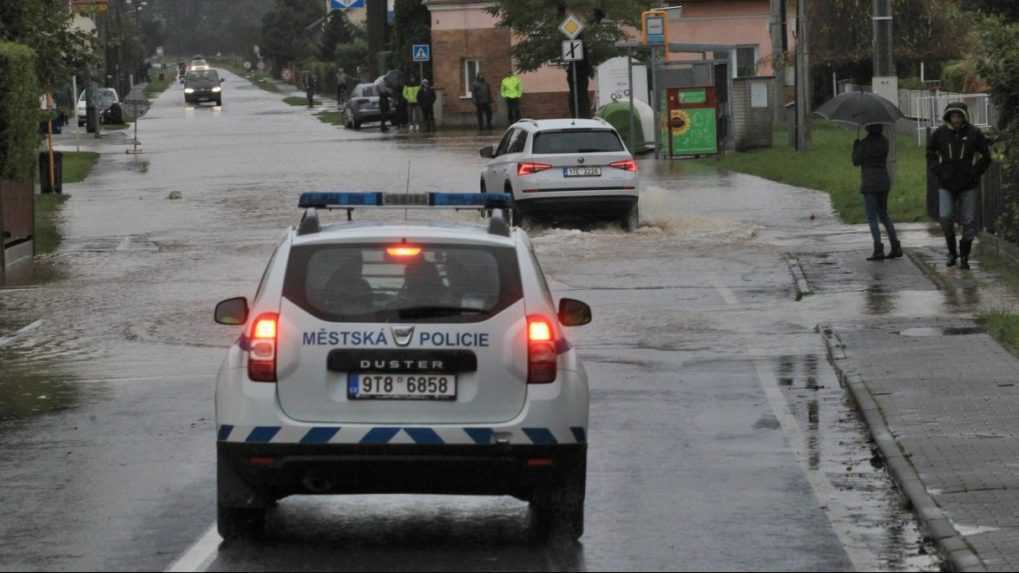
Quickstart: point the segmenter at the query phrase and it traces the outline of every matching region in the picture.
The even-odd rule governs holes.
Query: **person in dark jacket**
[[[492,119],[493,115],[491,90],[489,85],[480,72],[471,86],[471,93],[473,101],[475,105],[479,130],[488,129],[492,129]]]
[[[873,261],[901,258],[903,254],[894,225],[888,213],[888,199],[891,188],[891,181],[887,166],[887,159],[889,152],[889,141],[883,136],[883,125],[870,125],[866,127],[868,134],[864,140],[857,139],[854,143],[852,160],[855,166],[861,167],[861,192],[864,197],[867,218],[874,242],[874,253],[866,260]],[[882,241],[879,221],[884,224],[889,240],[891,249],[886,257]]]
[[[422,129],[426,132],[433,132],[435,129],[434,104],[436,103],[436,93],[429,80],[425,79],[421,81],[421,89],[418,95],[418,105],[422,114],[423,124]]]
[[[937,180],[939,187],[939,214],[949,253],[947,267],[955,266],[961,254],[961,269],[970,270],[969,259],[972,248],[972,244],[978,233],[976,220],[977,192],[982,177],[989,167],[992,159],[988,140],[981,131],[970,123],[967,104],[957,102],[947,105],[944,117],[945,124],[937,129],[928,139],[927,152],[928,169]],[[955,219],[957,215],[963,228],[962,242],[957,245],[956,238]]]

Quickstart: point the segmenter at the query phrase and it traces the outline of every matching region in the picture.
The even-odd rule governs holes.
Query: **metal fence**
[[[979,192],[978,224],[981,230],[1002,237],[1019,238],[1019,224],[1015,228],[1007,229],[1002,226],[1010,224],[1002,219],[1007,212],[1011,189],[1005,166],[999,162],[994,162],[981,181]],[[939,213],[938,186],[933,175],[929,171],[928,176],[928,189],[927,204],[928,216],[935,221],[939,219]]]

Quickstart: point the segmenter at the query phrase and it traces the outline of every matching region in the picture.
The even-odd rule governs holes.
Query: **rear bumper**
[[[560,196],[554,197],[542,197],[542,191],[528,193],[515,198],[514,204],[518,211],[525,215],[549,215],[579,217],[620,217],[626,215],[638,201],[638,194],[633,190],[629,194],[609,195],[581,196],[569,197]]]
[[[228,507],[253,507],[291,495],[324,494],[408,494],[509,495],[527,500],[535,490],[544,485],[583,478],[586,471],[586,444],[546,446],[443,446],[393,445],[379,446],[323,444],[248,444],[219,442],[218,447],[219,481],[219,503]]]

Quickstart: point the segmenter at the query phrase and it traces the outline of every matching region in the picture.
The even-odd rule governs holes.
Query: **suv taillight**
[[[278,332],[278,315],[274,313],[266,313],[258,316],[253,322],[249,340],[248,375],[251,380],[257,382],[268,382],[273,383],[277,381],[276,365]]]
[[[608,166],[618,169],[635,173],[637,172],[637,165],[634,159],[629,159],[613,162]]]
[[[543,316],[528,316],[528,384],[546,384],[554,382],[557,377],[557,365],[558,359],[556,330],[552,322]]]
[[[541,163],[526,162],[518,164],[518,169],[517,176],[523,176],[539,173],[553,168],[552,165]]]

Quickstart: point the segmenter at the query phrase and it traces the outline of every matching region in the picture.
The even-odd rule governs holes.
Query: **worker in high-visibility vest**
[[[403,87],[403,97],[407,104],[408,108],[408,118],[409,130],[413,131],[418,130],[420,125],[418,99],[419,92],[421,91],[421,85],[417,83],[415,78],[411,77],[409,82]]]
[[[511,125],[520,120],[520,101],[523,95],[523,89],[521,79],[515,72],[511,71],[501,82],[501,94],[506,103],[508,120]]]

